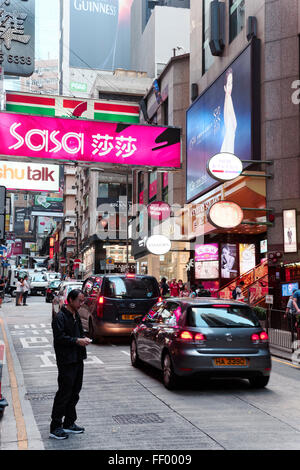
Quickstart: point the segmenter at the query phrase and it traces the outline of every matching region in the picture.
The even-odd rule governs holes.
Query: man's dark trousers
[[[79,393],[82,387],[83,377],[83,360],[76,363],[58,365],[58,390],[55,397],[51,417],[52,419],[50,429],[51,432],[62,426],[66,428],[73,424],[77,420],[76,405],[79,399]],[[63,421],[64,416],[64,423]]]

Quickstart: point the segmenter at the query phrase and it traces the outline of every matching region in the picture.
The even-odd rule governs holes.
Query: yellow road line
[[[295,368],[300,369],[300,366],[295,365],[290,362],[285,361],[277,359],[277,358],[272,357],[272,359],[273,361],[281,363]]]
[[[17,430],[18,450],[28,450],[28,444],[26,428],[20,401],[19,397],[18,386],[16,377],[13,365],[13,360],[11,354],[7,337],[3,322],[3,321],[0,317],[0,323],[3,335],[6,350],[5,352],[6,354],[7,364],[9,375],[13,407],[16,423]]]

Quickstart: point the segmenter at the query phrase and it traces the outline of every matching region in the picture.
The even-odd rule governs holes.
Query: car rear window
[[[222,307],[206,306],[200,306],[190,307],[188,311],[187,318],[188,326],[197,327],[224,328],[228,327],[232,328],[235,327],[239,328],[258,327],[260,324],[254,312],[248,307],[243,307],[231,305],[231,306]]]
[[[147,278],[129,278],[113,277],[109,277],[106,282],[105,291],[104,295],[108,297],[115,298],[147,299],[159,297],[159,291],[157,283],[155,279]]]

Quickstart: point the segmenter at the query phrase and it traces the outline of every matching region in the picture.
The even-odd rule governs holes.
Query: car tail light
[[[217,305],[212,305],[213,308],[230,308],[231,306],[232,305],[219,304],[215,304]]]
[[[102,296],[100,296],[97,303],[97,316],[98,318],[102,318],[103,316],[104,297]]]
[[[196,333],[194,338],[196,342],[197,341],[204,341],[206,340],[206,336],[204,334],[200,333]]]
[[[180,339],[186,341],[193,341],[193,334],[191,332],[187,331],[182,331],[179,336]]]
[[[183,341],[190,342],[202,342],[207,340],[205,339],[207,339],[205,335],[201,333],[194,333],[186,330],[179,332],[179,339]]]
[[[260,333],[260,340],[263,342],[268,342],[269,340],[268,334],[264,331]]]
[[[126,274],[126,278],[135,278],[135,274]]]
[[[257,334],[252,334],[251,339],[254,344],[258,344],[260,339],[259,335]]]
[[[269,340],[268,334],[264,331],[262,331],[262,332],[254,334],[251,337],[252,342],[255,344],[262,343],[267,343]]]

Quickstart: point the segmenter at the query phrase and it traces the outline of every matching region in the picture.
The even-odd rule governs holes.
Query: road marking
[[[296,369],[300,369],[300,366],[295,365],[290,362],[285,361],[277,359],[277,358],[272,357],[272,360],[276,362],[280,363],[296,368]]]
[[[128,356],[130,356],[130,353],[126,351],[122,350],[121,352]]]
[[[11,391],[13,408],[16,422],[17,432],[18,448],[21,450],[28,450],[28,441],[27,436],[26,427],[20,402],[18,389],[18,385],[13,365],[13,360],[11,354],[7,337],[3,321],[0,317],[0,323],[3,335],[3,337],[6,349],[6,359],[9,375]]]

